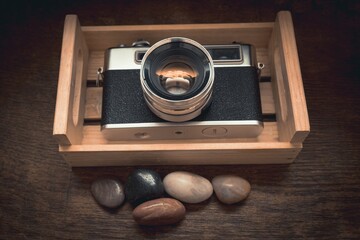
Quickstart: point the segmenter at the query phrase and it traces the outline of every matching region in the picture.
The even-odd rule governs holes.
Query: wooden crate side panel
[[[269,43],[269,59],[271,67],[271,72],[277,120],[279,127],[279,137],[280,141],[289,141],[294,143],[303,142],[307,136],[310,130],[308,115],[302,80],[293,26],[291,16],[289,12],[279,12],[274,26],[274,30]]]
[[[164,38],[177,36],[190,38],[203,44],[229,44],[234,41],[251,43],[260,48],[266,48],[273,28],[273,23],[232,23],[228,24],[189,24],[151,25],[125,26],[90,26],[82,27],[88,45],[91,50],[102,50],[122,44],[130,45],[138,39],[144,39],[153,44],[158,41]]]
[[[89,51],[84,38],[83,37],[79,21],[75,15],[68,15],[65,20],[60,66],[56,104],[53,134],[59,143],[64,145],[71,144],[76,144],[82,142],[82,130],[85,108],[86,83],[87,73],[87,64],[89,56]]]
[[[230,149],[216,150],[206,149],[202,150],[198,149],[188,150],[173,150],[158,151],[154,150],[144,151],[135,151],[131,150],[127,151],[73,151],[75,152],[65,151],[60,152],[72,167],[91,166],[144,165],[213,165],[236,164],[267,164],[271,163],[284,164],[291,163],[296,157],[301,150],[301,146],[295,147],[291,147],[287,147],[260,149]]]

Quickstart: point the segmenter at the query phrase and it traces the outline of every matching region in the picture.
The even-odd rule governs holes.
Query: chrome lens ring
[[[145,54],[142,61],[140,76],[141,84],[143,92],[146,102],[149,107],[156,115],[165,120],[175,122],[181,122],[190,120],[200,115],[203,109],[207,106],[211,100],[214,77],[214,68],[211,56],[205,48],[200,44],[190,39],[179,37],[172,37],[160,41],[153,45]]]

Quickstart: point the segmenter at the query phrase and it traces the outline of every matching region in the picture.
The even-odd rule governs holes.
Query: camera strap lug
[[[261,71],[264,67],[265,69],[265,64],[264,64],[260,62],[258,62],[257,65],[257,70],[258,78],[260,81],[261,75]]]
[[[104,77],[103,72],[103,68],[101,67],[99,68],[98,68],[97,72],[96,87],[101,87],[103,84],[102,85]]]

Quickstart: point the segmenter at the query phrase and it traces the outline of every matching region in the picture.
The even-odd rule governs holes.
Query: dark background
[[[360,238],[360,136],[359,21],[360,5],[358,1],[206,1],[2,1],[0,20],[0,118],[0,239],[99,239],[122,238],[130,239],[149,238],[230,239],[237,238],[282,239],[305,238],[319,239]],[[57,144],[52,136],[53,123],[64,18],[66,14],[77,14],[82,25],[197,23],[253,22],[274,21],[276,12],[289,9],[292,13],[311,126],[311,132],[304,144],[304,149],[292,165],[226,166],[168,166],[150,167],[164,176],[171,171],[185,170],[200,174],[210,179],[219,174],[237,174],[249,180],[252,185],[252,192],[245,202],[231,206],[226,206],[219,203],[214,195],[202,204],[186,204],[187,212],[186,220],[175,226],[157,227],[138,227],[131,218],[131,206],[127,203],[115,211],[107,211],[96,204],[89,191],[90,183],[99,176],[110,174],[117,176],[124,182],[134,167],[83,168],[71,169],[58,153]]]

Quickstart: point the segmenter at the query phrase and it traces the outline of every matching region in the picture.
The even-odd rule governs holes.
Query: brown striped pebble
[[[149,201],[148,201],[141,204],[134,209],[132,214],[134,219],[138,224],[151,226],[164,225],[174,224],[180,222],[185,216],[186,211],[184,205],[176,199],[168,198],[161,198]]]

